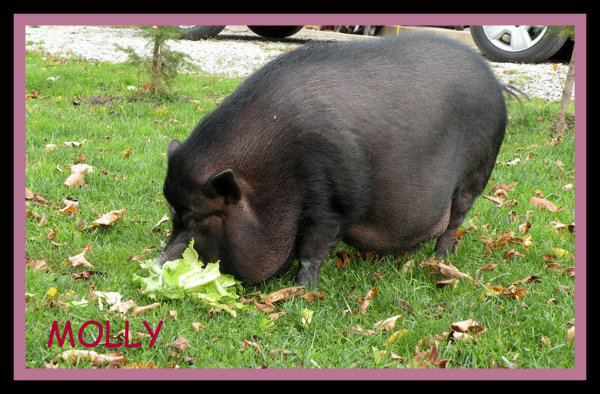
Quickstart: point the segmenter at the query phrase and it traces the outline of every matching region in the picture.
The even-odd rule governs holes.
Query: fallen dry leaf
[[[48,205],[52,205],[51,201],[36,193],[30,192],[32,191],[27,188],[25,190],[25,197],[26,201],[30,200],[31,201],[37,203]]]
[[[513,190],[516,185],[516,183],[504,184],[506,183],[498,183],[498,184],[491,188],[491,190],[490,190],[492,194],[496,193],[499,190],[504,190],[505,192],[509,192]]]
[[[554,204],[547,200],[542,198],[534,197],[532,196],[530,199],[530,204],[537,206],[543,209],[546,209],[552,212],[556,212],[557,210],[556,206]]]
[[[75,186],[81,186],[85,185],[84,176],[85,173],[89,173],[93,172],[93,167],[87,164],[77,164],[71,166],[71,175],[65,180],[64,184],[71,188]]]
[[[524,288],[518,288],[518,290],[515,286],[511,285],[510,285],[503,291],[502,295],[503,297],[512,298],[522,299],[527,293],[527,290]]]
[[[123,356],[118,352],[113,352],[106,355],[100,354],[94,351],[82,350],[68,350],[62,352],[54,358],[56,360],[60,358],[74,365],[80,360],[91,361],[95,366],[99,366],[105,363],[111,363],[118,362],[123,360]]]
[[[389,331],[393,330],[395,326],[396,320],[402,317],[402,314],[394,316],[393,316],[387,319],[380,321],[376,322],[373,327],[378,330],[385,329],[385,331]]]
[[[314,292],[309,292],[302,295],[302,298],[306,299],[308,301],[313,302],[317,300],[317,299],[322,300],[325,298],[325,294],[324,292],[316,291],[312,291]]]
[[[195,332],[198,332],[204,329],[205,327],[204,325],[198,322],[191,323],[191,324]]]
[[[30,267],[31,268],[35,271],[40,272],[38,271],[46,272],[50,269],[49,268],[46,261],[42,260],[37,260],[26,258],[25,257],[26,267]]]
[[[68,259],[71,263],[73,268],[81,265],[85,267],[91,268],[95,267],[93,265],[86,260],[85,255],[90,249],[91,245],[88,245],[80,254],[70,257],[68,257]]]
[[[433,258],[428,260],[420,262],[420,267],[429,267],[432,272],[439,273],[445,276],[458,279],[465,278],[472,280],[471,275],[460,272],[456,267],[449,263],[445,264],[444,260],[439,261]]]
[[[524,257],[524,254],[521,253],[514,249],[510,249],[505,252],[504,257],[505,260],[512,260],[515,256],[518,257]]]
[[[72,279],[75,280],[89,280],[91,275],[95,273],[97,271],[83,271],[79,273],[72,273]]]
[[[483,327],[480,323],[473,319],[468,319],[462,321],[456,322],[451,324],[451,328],[455,331],[465,333],[467,332],[473,334],[478,334],[484,331]]]
[[[259,352],[262,352],[262,347],[258,344],[254,342],[248,341],[245,339],[244,338],[242,345],[241,349],[240,347],[240,352],[242,352],[248,347],[249,347],[253,348]]]
[[[66,206],[58,211],[62,214],[64,215],[68,213],[69,213],[73,214],[77,212],[79,206],[79,202],[66,199],[61,202]]]
[[[418,342],[415,348],[415,356],[411,362],[411,366],[417,368],[426,368],[430,366],[436,366],[440,361],[440,357],[438,349],[438,342],[432,338],[427,342],[430,348],[423,352],[420,350],[423,345],[424,339]]]
[[[367,309],[370,303],[370,300],[377,296],[377,289],[374,287],[368,291],[366,295],[358,300],[358,304],[362,313],[365,314],[367,313]]]
[[[450,278],[452,279],[443,280],[436,282],[436,287],[438,288],[442,288],[451,285],[454,287],[456,287],[458,283],[458,280],[455,278]]]
[[[162,223],[169,221],[169,217],[168,215],[164,215],[150,230],[150,232],[154,232]]]
[[[573,341],[575,338],[575,326],[573,326],[567,330],[567,340],[569,341]]]
[[[350,260],[346,251],[340,250],[336,252],[337,259],[336,264],[336,268],[341,268],[347,266],[350,262]]]
[[[91,227],[106,226],[112,226],[126,213],[126,209],[119,210],[114,210],[102,215],[100,218],[91,223]]]
[[[528,222],[522,224],[518,226],[520,234],[526,234],[529,230],[531,228],[531,224],[528,220]]]
[[[414,261],[411,259],[412,260],[408,260],[403,266],[401,272],[404,274],[408,272],[413,266],[414,265]]]
[[[120,316],[125,316],[127,312],[128,311],[132,308],[136,307],[138,305],[132,300],[127,300],[129,301],[122,302],[118,302],[112,305],[109,309],[109,311],[117,311],[122,315]]]
[[[254,299],[252,299],[253,302],[256,308],[261,311],[265,313],[269,313],[273,312],[276,308],[275,305],[274,305],[270,303],[266,303],[258,302]]]
[[[177,351],[178,352],[182,352],[187,350],[191,347],[190,346],[185,338],[181,336],[179,336],[174,342],[165,344],[169,347]]]
[[[290,299],[295,296],[300,296],[304,291],[304,286],[294,286],[292,287],[284,288],[271,293],[261,299],[260,303],[267,304],[274,304],[280,302],[286,301]]]
[[[158,302],[145,306],[136,306],[131,314],[131,316],[134,316],[140,314],[149,310],[155,309],[161,305],[159,302]]]

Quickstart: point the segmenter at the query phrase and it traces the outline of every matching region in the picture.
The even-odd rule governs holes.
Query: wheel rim
[[[515,25],[511,26],[507,25],[489,25],[485,26],[482,26],[487,39],[495,46],[503,51],[512,52],[520,52],[529,49],[538,43],[546,33],[548,28],[547,26],[533,25]]]

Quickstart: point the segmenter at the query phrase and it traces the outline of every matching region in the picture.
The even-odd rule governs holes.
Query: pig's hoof
[[[303,270],[299,270],[294,281],[295,286],[296,285],[301,285],[305,287],[305,289],[316,289],[318,286],[318,274],[316,275],[304,272],[301,271]]]

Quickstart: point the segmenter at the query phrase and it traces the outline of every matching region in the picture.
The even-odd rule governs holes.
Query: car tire
[[[214,37],[220,33],[226,26],[218,26],[196,25],[198,26],[185,27],[181,27],[182,31],[181,36],[182,39],[197,40]]]
[[[546,26],[535,27],[531,26],[502,26],[471,26],[470,31],[474,42],[485,57],[492,61],[503,62],[517,62],[534,63],[544,61],[548,59],[561,49],[568,37],[559,35],[557,32],[550,32]]]
[[[288,37],[296,33],[301,30],[303,26],[247,26],[251,31],[263,37],[270,38],[283,38]]]

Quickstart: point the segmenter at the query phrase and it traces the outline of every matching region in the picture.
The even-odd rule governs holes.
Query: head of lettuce
[[[181,259],[166,262],[162,267],[153,260],[147,260],[139,265],[151,275],[145,278],[134,274],[134,281],[138,282],[141,286],[142,293],[153,299],[182,299],[189,296],[211,306],[225,310],[236,317],[235,309],[243,308],[243,304],[235,301],[239,298],[237,292],[242,290],[241,283],[231,275],[223,274],[219,271],[219,262],[204,264],[198,260],[198,255],[194,248],[194,240],[192,239],[183,254]]]

